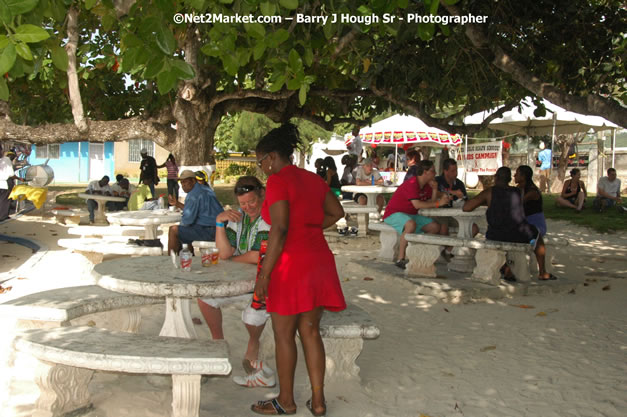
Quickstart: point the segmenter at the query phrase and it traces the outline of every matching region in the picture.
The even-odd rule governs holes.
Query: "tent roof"
[[[619,127],[599,116],[589,116],[568,111],[545,100],[542,100],[547,110],[545,116],[537,117],[533,114],[536,107],[532,103],[532,99],[528,97],[521,102],[522,108],[520,112],[518,108],[505,112],[502,117],[492,121],[488,126],[491,129],[514,133],[519,133],[531,136],[552,135],[555,122],[555,134],[568,134],[586,132],[591,128],[598,132]],[[464,124],[479,124],[498,109],[493,109],[468,116],[464,120]]]
[[[417,146],[455,146],[462,143],[462,139],[460,135],[451,134],[443,130],[431,127],[427,125],[419,119],[413,116],[397,114],[388,118],[361,129],[359,135],[363,144],[374,144],[384,146],[391,146],[409,144],[413,144]],[[351,138],[346,141],[347,146],[352,140]]]

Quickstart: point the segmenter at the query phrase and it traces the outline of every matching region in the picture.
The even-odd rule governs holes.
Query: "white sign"
[[[467,145],[467,152],[465,164],[466,172],[472,172],[481,175],[491,175],[495,174],[497,169],[502,166],[502,142],[499,141],[472,145]],[[458,161],[462,159],[463,150],[457,157]]]

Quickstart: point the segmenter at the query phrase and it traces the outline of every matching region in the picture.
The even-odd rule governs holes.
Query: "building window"
[[[36,150],[36,157],[40,159],[60,159],[60,144],[48,144],[46,145],[37,145]]]
[[[154,157],[154,151],[155,147],[154,143],[150,140],[146,139],[137,139],[133,140],[129,140],[129,151],[128,162],[141,162],[141,157],[140,152],[143,148],[147,149],[149,155]]]

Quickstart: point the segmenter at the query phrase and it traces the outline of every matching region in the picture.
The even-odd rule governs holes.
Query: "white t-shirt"
[[[364,171],[363,166],[358,166],[356,170],[354,175],[356,180],[363,181],[371,181],[372,179],[373,174],[375,182],[381,179],[381,175],[377,169],[373,167],[371,174],[367,175],[366,175]]]
[[[130,196],[135,190],[134,186],[129,184],[129,189],[127,190],[123,189],[119,184],[115,183],[110,187],[112,193],[117,193],[121,196],[126,197]]]
[[[109,185],[108,184],[104,186],[100,187],[99,180],[95,180],[90,182],[86,190],[87,191],[92,193],[96,192],[107,193],[107,192],[111,193],[111,189]]]
[[[619,196],[620,192],[621,181],[617,178],[612,182],[610,182],[608,177],[605,176],[598,180],[597,186],[604,191],[610,195],[614,197]]]
[[[11,177],[15,175],[14,173],[12,161],[7,156],[0,158],[0,189],[8,190],[8,182],[7,180]]]

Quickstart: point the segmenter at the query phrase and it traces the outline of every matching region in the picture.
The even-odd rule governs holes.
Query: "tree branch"
[[[79,132],[84,133],[89,129],[84,113],[80,90],[78,81],[76,57],[76,53],[78,42],[78,9],[74,5],[69,8],[67,19],[67,31],[68,41],[65,47],[68,57],[68,66],[67,70],[69,98],[75,125]]]
[[[531,73],[528,69],[519,63],[494,42],[490,41],[479,24],[466,24],[465,29],[466,35],[477,50],[489,50],[493,55],[492,65],[504,72],[511,75],[514,81],[534,94],[568,110],[586,115],[597,115],[605,118],[623,127],[627,126],[627,108],[623,107],[619,102],[611,98],[606,98],[596,94],[589,94],[584,97],[578,97],[556,87],[552,84],[544,82]],[[451,15],[460,16],[459,8],[441,3]]]

